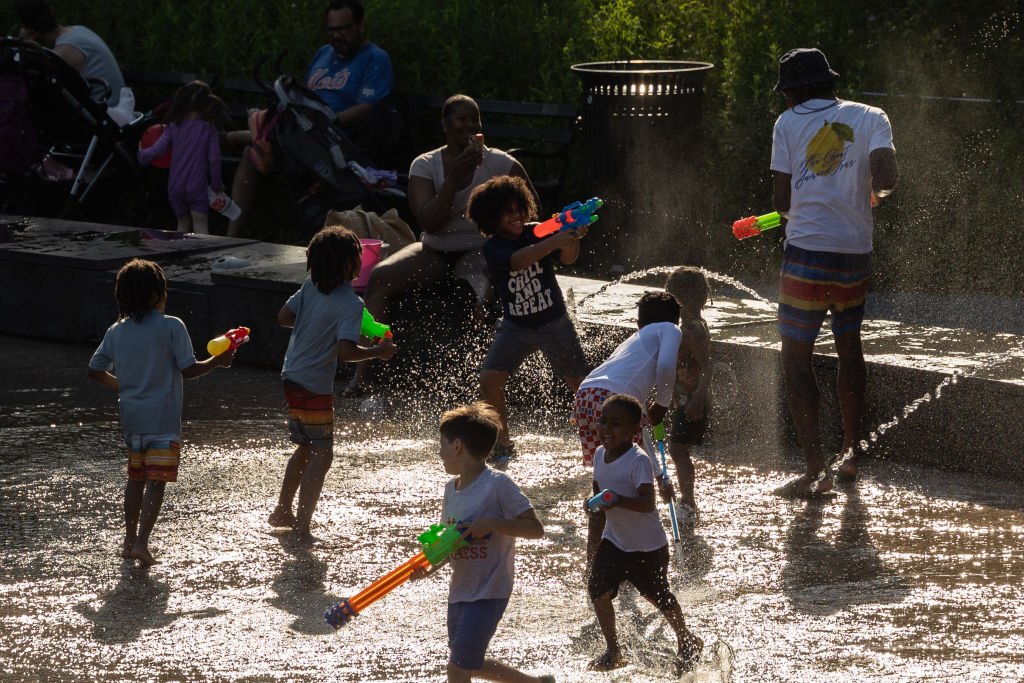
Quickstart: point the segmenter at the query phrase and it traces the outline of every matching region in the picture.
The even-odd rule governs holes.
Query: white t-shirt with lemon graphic
[[[884,111],[860,103],[842,100],[811,99],[784,112],[774,124],[771,170],[790,174],[792,194],[786,229],[786,243],[807,250],[859,254],[872,252],[873,224],[870,202],[871,180],[869,155],[872,150],[883,148],[894,149],[890,122]]]

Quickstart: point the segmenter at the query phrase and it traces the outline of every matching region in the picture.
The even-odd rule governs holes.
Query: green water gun
[[[759,216],[752,216],[738,220],[733,223],[732,230],[735,237],[740,240],[755,236],[766,230],[774,228],[779,226],[781,222],[781,216],[777,211]]]
[[[376,322],[368,310],[364,307],[363,315],[361,325],[361,335],[377,342],[383,339],[392,339],[393,337],[389,325]]]

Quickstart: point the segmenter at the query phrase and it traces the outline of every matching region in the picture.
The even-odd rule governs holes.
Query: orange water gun
[[[781,223],[781,216],[777,211],[759,216],[752,216],[738,220],[733,223],[732,230],[735,237],[740,240],[755,236],[766,230],[778,227]]]
[[[418,538],[423,550],[395,569],[376,580],[353,597],[343,599],[337,604],[324,612],[324,616],[329,625],[336,629],[346,624],[361,613],[364,609],[410,579],[417,570],[426,571],[441,564],[455,551],[468,545],[462,533],[455,524],[448,526],[438,524],[432,526]]]
[[[596,212],[604,203],[600,198],[594,197],[581,203],[577,201],[563,208],[563,210],[549,219],[535,226],[533,232],[536,237],[543,238],[562,230],[573,229],[589,225],[598,220]]]

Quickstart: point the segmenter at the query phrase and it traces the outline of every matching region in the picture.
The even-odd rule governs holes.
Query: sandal
[[[588,665],[588,669],[592,671],[609,671],[626,665],[626,661],[621,655],[613,655],[607,651],[602,655],[594,660]]]
[[[774,491],[776,495],[786,498],[813,498],[829,492],[833,486],[833,479],[826,471],[822,471],[818,476],[812,479],[805,474],[790,481]]]

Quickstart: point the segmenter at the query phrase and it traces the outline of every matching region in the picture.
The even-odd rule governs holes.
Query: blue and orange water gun
[[[407,581],[419,570],[426,571],[441,564],[455,551],[468,545],[464,537],[465,533],[454,524],[447,526],[438,524],[432,526],[417,538],[423,550],[395,569],[381,577],[351,598],[344,598],[337,604],[324,612],[324,616],[329,625],[336,629],[348,623],[368,606]]]
[[[781,223],[781,216],[777,211],[759,216],[752,216],[738,220],[733,223],[732,230],[735,237],[740,240],[755,236],[766,230],[778,227]]]
[[[599,219],[595,212],[605,203],[599,197],[593,197],[583,202],[577,201],[563,208],[561,212],[534,227],[534,235],[539,238],[543,238],[562,230],[573,229],[592,224]]]

